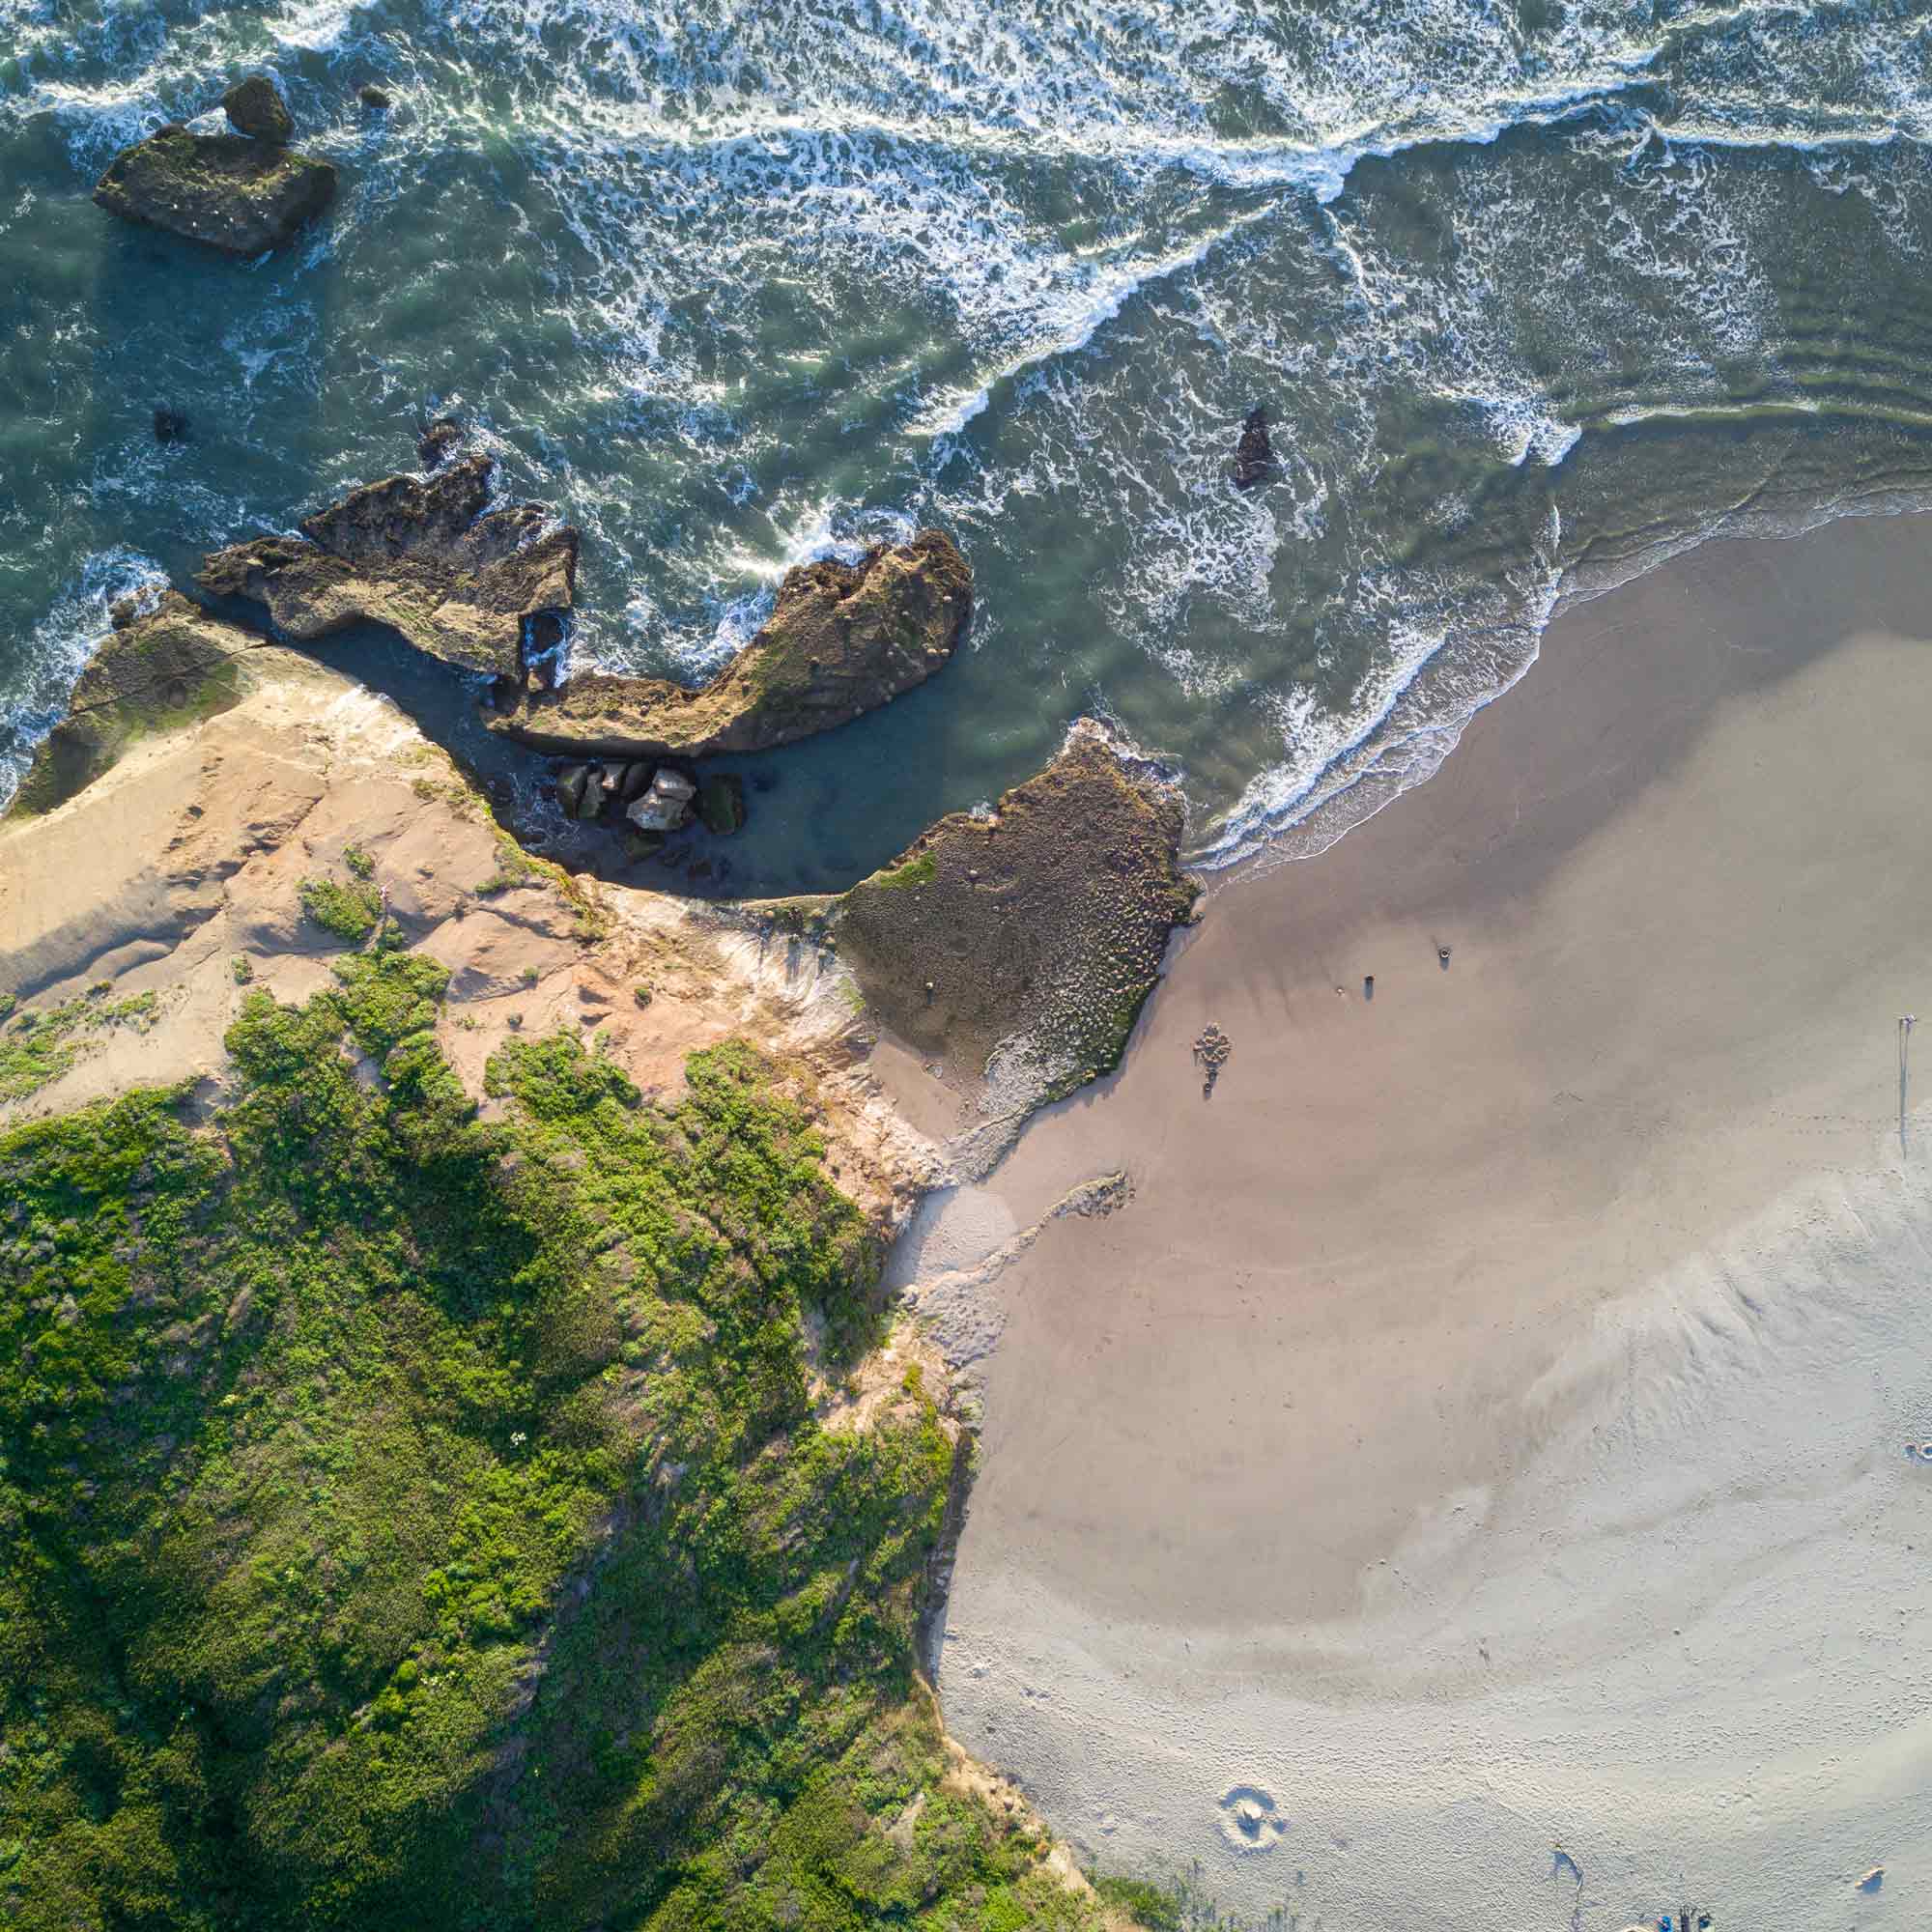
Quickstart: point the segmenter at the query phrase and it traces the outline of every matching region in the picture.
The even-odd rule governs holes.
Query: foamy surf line
[[[1319,855],[1442,768],[1473,718],[1515,687],[1534,667],[1548,624],[1573,608],[1624,586],[1710,541],[1736,538],[1784,540],[1800,537],[1843,517],[1905,515],[1932,509],[1932,484],[1918,490],[1893,486],[1833,501],[1734,510],[1705,526],[1660,535],[1636,554],[1604,570],[1568,566],[1550,584],[1540,613],[1525,617],[1529,641],[1509,674],[1440,715],[1390,729],[1402,706],[1433,665],[1448,662],[1461,635],[1452,627],[1392,685],[1381,708],[1347,742],[1332,749],[1311,774],[1303,761],[1274,767],[1252,780],[1236,806],[1187,856],[1190,867],[1212,873],[1246,867],[1243,876],[1264,875],[1278,865]]]

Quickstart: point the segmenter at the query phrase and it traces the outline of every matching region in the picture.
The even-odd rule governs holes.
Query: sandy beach
[[[1926,1014],[1907,1107],[1932,1097],[1932,648],[1923,559],[1932,519],[1874,517],[1782,541],[1715,543],[1557,618],[1525,680],[1477,719],[1439,774],[1319,858],[1217,884],[1200,929],[1178,945],[1119,1074],[1036,1122],[990,1181],[930,1202],[897,1258],[931,1310],[985,1340],[983,1452],[939,1662],[948,1723],[971,1748],[1017,1774],[1056,1828],[1111,1869],[1200,1861],[1222,1904],[1333,1932],[1538,1924],[1609,1931],[1695,1906],[1726,1931],[1922,1923],[1932,1895],[1932,1649],[1924,1640],[1932,1523],[1932,1382],[1920,1327],[1932,1226],[1932,1122],[1901,1124],[1898,1016]],[[1052,1215],[1070,1189],[1121,1171],[1113,1211]],[[1210,1021],[1234,1043],[1210,1096],[1190,1047]]]

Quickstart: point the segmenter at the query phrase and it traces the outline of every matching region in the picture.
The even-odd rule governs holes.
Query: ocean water
[[[504,490],[544,501],[585,531],[573,662],[702,679],[750,633],[789,563],[940,522],[971,554],[980,591],[971,645],[923,690],[842,732],[760,760],[735,889],[833,888],[888,858],[936,814],[988,799],[1051,756],[1073,716],[1098,712],[1183,776],[1200,862],[1314,849],[1437,765],[1465,718],[1526,668],[1549,610],[1715,530],[1773,529],[1932,497],[1932,6],[1497,0],[0,0],[0,792],[56,715],[112,596],[411,462],[420,422],[454,412],[500,457]],[[242,265],[111,221],[87,197],[114,151],[166,120],[200,116],[248,68],[277,74],[307,146],[342,170],[336,209],[286,253]],[[1272,413],[1279,476],[1243,496],[1227,474],[1241,416],[1261,403]],[[343,660],[392,673],[397,646],[357,636]],[[157,404],[190,416],[187,441],[154,442]],[[367,80],[394,97],[386,117],[357,106]]]

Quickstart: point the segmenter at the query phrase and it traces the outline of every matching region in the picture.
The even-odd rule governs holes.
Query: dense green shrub
[[[943,1787],[937,1719],[912,1669],[914,1621],[959,1459],[929,1402],[911,1398],[868,1435],[826,1434],[809,1402],[805,1315],[822,1315],[831,1375],[875,1339],[877,1251],[862,1216],[824,1178],[818,1143],[756,1054],[729,1044],[694,1058],[680,1105],[647,1106],[618,1069],[566,1037],[516,1041],[488,1070],[503,1120],[480,1121],[435,1043],[441,968],[403,954],[341,959],[337,986],[294,1009],[253,990],[229,1035],[238,1095],[201,1126],[170,1094],[147,1093],[0,1136],[0,1923],[18,1928],[493,1928],[1083,1925],[1094,1910],[1037,1868],[1037,1846]]]

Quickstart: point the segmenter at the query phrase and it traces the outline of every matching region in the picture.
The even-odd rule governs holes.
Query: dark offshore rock
[[[185,414],[170,408],[160,407],[153,412],[153,429],[156,441],[163,444],[185,440],[189,427],[189,420]]]
[[[248,76],[228,90],[222,102],[227,118],[239,133],[260,141],[285,145],[293,136],[294,122],[274,80],[266,74]]]
[[[664,679],[582,673],[555,691],[522,689],[508,694],[487,726],[543,751],[641,757],[744,753],[781,745],[847,723],[913,688],[946,664],[965,632],[973,610],[971,569],[949,535],[930,528],[901,547],[875,546],[855,566],[825,559],[787,572],[767,624],[711,684],[696,693]]]
[[[117,601],[111,613],[114,628],[99,640],[70,699],[67,715],[39,748],[10,809],[18,815],[49,811],[95,781],[138,737],[230,709],[242,696],[242,656],[266,641],[259,634],[207,613],[172,588],[146,613],[133,597]]]
[[[400,474],[354,491],[343,500],[302,521],[299,537],[264,536],[208,556],[196,581],[215,594],[246,596],[266,602],[277,625],[292,639],[306,642],[363,619],[387,624],[430,656],[522,686],[525,621],[538,611],[567,609],[572,601],[580,535],[536,504],[521,503],[487,510],[492,460],[481,453],[448,464],[426,478]]]
[[[391,98],[385,90],[374,84],[365,84],[357,89],[357,99],[363,107],[371,112],[385,112],[391,106]]]
[[[1178,866],[1185,810],[1179,791],[1141,766],[1128,765],[1100,727],[1082,724],[1051,765],[1003,797],[991,818],[957,812],[931,826],[899,860],[849,890],[834,911],[830,935],[872,1009],[922,1056],[942,1060],[954,1079],[991,1089],[990,1112],[1015,1123],[1028,1108],[1070,1091],[1115,1065],[1159,968],[1171,930],[1190,916],[1197,890]]]
[[[251,256],[283,244],[309,219],[326,208],[335,193],[336,173],[330,164],[275,144],[237,134],[202,135],[172,125],[117,155],[94,190],[95,203],[117,216],[168,231],[236,255]]]
[[[1264,406],[1257,406],[1245,418],[1236,450],[1233,475],[1236,488],[1249,489],[1265,480],[1273,469],[1273,457]]]

